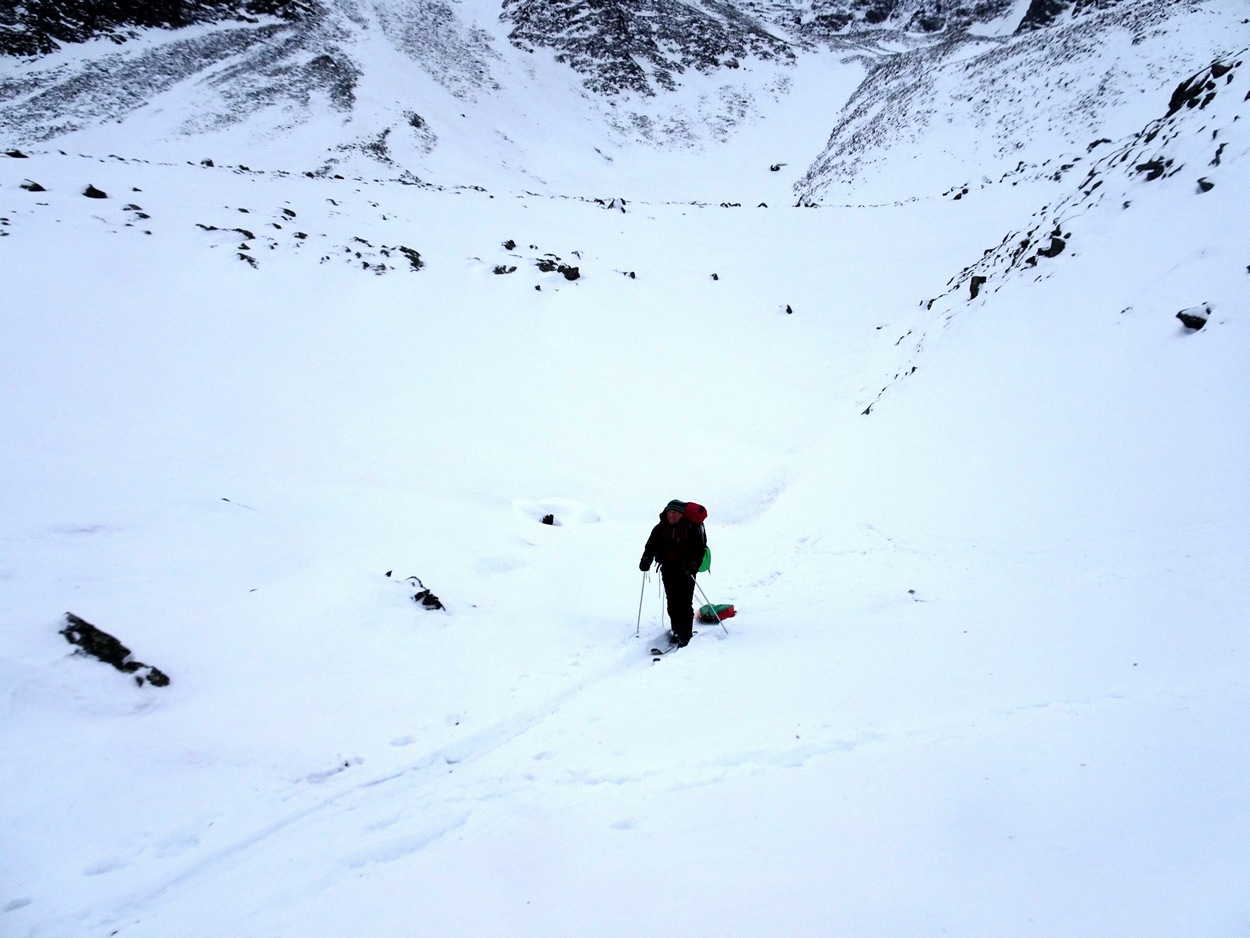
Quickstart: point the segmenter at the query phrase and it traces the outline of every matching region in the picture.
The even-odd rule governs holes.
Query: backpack
[[[686,502],[683,514],[684,519],[693,525],[697,525],[705,546],[704,557],[697,572],[705,572],[710,570],[711,556],[710,550],[707,546],[706,533],[703,526],[708,514],[707,509],[700,504],[693,502]]]
[[[684,518],[689,521],[696,524],[703,524],[708,516],[707,508],[697,503],[691,502],[685,502]]]

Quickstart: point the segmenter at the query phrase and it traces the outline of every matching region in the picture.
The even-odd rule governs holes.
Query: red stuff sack
[[[698,617],[699,621],[705,623],[711,623],[734,617],[736,614],[736,610],[732,604],[709,604],[700,607]]]

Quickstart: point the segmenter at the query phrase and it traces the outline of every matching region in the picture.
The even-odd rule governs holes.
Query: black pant
[[[695,581],[692,575],[676,567],[662,567],[661,576],[667,599],[667,609],[673,632],[679,641],[689,641],[693,633],[694,608],[693,604]]]

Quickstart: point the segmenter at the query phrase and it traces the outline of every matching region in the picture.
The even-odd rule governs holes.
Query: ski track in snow
[[[419,818],[406,833],[390,833],[399,817],[362,823],[357,835],[370,844],[345,850],[336,862],[349,869],[394,862],[426,848],[465,825],[478,802],[495,802],[533,783],[508,773],[496,776],[487,766],[473,774],[476,766],[515,743],[595,685],[635,677],[651,663],[645,653],[646,639],[630,640],[628,649],[609,665],[546,700],[461,741],[427,753],[394,771],[354,783],[291,812],[197,861],[117,909],[103,924],[123,922],[173,894],[177,889],[230,867],[254,849],[327,812],[343,818],[402,807],[402,814]],[[962,715],[895,732],[870,732],[848,739],[829,734],[794,745],[726,752],[715,759],[698,759],[645,772],[622,775],[571,773],[544,783],[557,788],[631,785],[645,782],[658,793],[694,790],[761,773],[802,768],[817,760],[840,757],[872,746],[926,746],[975,735],[974,715]],[[1098,708],[1123,704],[1126,695],[1110,694],[1100,698],[1059,700],[995,709],[981,716],[1004,718],[1049,713],[1052,719],[1063,721]],[[101,875],[130,865],[124,858],[105,858],[84,871],[86,875]],[[284,802],[306,798],[320,789],[301,786],[278,799]],[[179,841],[192,847],[197,841],[194,834],[184,832]],[[551,758],[541,751],[528,756],[533,759]],[[679,657],[698,654],[696,644]]]
[[[485,777],[466,783],[481,791],[477,794],[450,794],[439,790],[439,782],[450,782],[449,774],[467,769],[517,740],[592,686],[645,667],[650,660],[640,642],[606,667],[549,698],[459,742],[433,750],[394,771],[352,784],[289,813],[199,860],[120,908],[113,916],[115,923],[124,920],[181,886],[214,873],[262,843],[319,814],[332,810],[341,815],[403,799],[406,812],[447,814],[447,808],[468,805],[468,810],[452,811],[447,821],[434,823],[419,833],[386,838],[375,847],[351,850],[341,860],[350,868],[393,861],[422,849],[464,824],[475,801],[496,799],[506,794],[498,778]],[[87,871],[90,876],[126,867],[127,860],[102,860]],[[302,786],[280,797],[280,801],[304,800],[321,789]],[[600,784],[604,781],[581,780],[580,784]],[[371,826],[361,833],[376,833],[377,828]],[[610,780],[622,784],[630,779],[619,778]],[[454,781],[460,787],[467,785],[458,778]]]

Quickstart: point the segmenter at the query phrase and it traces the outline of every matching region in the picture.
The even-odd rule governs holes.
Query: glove
[[[639,569],[644,572],[648,571],[651,568],[652,559],[644,556],[641,560],[639,565]]]

